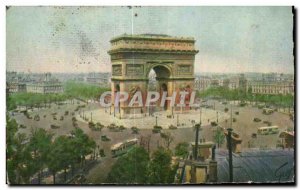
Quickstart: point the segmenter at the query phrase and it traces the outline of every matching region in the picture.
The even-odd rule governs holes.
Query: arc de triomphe
[[[157,85],[156,89],[158,92],[167,91],[168,95],[173,93],[174,91],[178,92],[182,90],[192,91],[194,84],[194,66],[195,56],[198,52],[195,48],[195,41],[193,38],[173,37],[165,35],[146,34],[140,35],[123,35],[116,37],[111,40],[111,49],[107,52],[111,55],[112,71],[111,85],[112,95],[112,110],[122,118],[126,117],[127,114],[146,114],[148,109],[145,106],[141,107],[129,107],[128,105],[129,101],[120,103],[120,105],[114,105],[115,93],[125,91],[132,94],[138,90],[142,92],[143,101],[145,101],[148,89],[149,73],[152,68],[156,74]],[[171,109],[166,101],[165,107],[166,111]],[[179,97],[176,97],[176,102],[179,102]]]

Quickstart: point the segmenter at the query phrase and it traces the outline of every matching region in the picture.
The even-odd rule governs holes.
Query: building
[[[196,78],[194,83],[194,87],[196,90],[203,91],[207,90],[211,85],[211,78],[209,77],[198,77],[200,78]]]
[[[55,78],[51,77],[51,75],[50,73],[46,73],[43,79],[38,81],[27,84],[26,85],[26,91],[29,93],[40,93],[44,94],[53,93],[62,93],[63,91],[63,87],[62,83]]]
[[[11,93],[26,92],[26,84],[17,82],[8,82],[7,84],[8,92]]]
[[[262,94],[277,95],[281,94],[282,95],[286,95],[291,94],[289,95],[294,95],[294,82],[292,81],[268,82],[261,81],[259,82],[253,82],[248,85],[251,87],[251,92],[254,94]]]
[[[262,76],[262,81],[267,82],[277,82],[284,81],[286,80],[286,76],[282,73],[263,73]]]
[[[197,159],[193,158],[190,155],[190,159],[182,160],[179,162],[179,166],[175,177],[175,183],[180,184],[197,184],[202,183],[217,182],[217,171],[218,171],[217,167],[217,163],[215,159],[215,144],[212,142],[205,142],[204,139],[198,144],[198,155]],[[190,143],[194,152],[195,149],[195,142],[191,142],[193,143]]]
[[[294,135],[294,131],[289,131],[291,132],[285,131],[284,131],[280,133],[279,138],[281,138],[282,142],[281,140],[282,146],[284,148],[289,148],[287,149],[294,148],[294,139],[295,139]]]
[[[294,161],[294,152],[292,148],[290,150],[286,149],[284,150],[280,149],[264,150],[250,149],[237,154],[233,154],[233,183],[279,183],[294,182],[295,170]],[[212,149],[212,154],[211,159],[206,159],[205,162],[190,160],[180,160],[178,168],[175,178],[175,183],[179,184],[183,184],[216,183],[230,183],[229,169],[228,154],[228,150],[224,150],[220,149],[216,150]]]
[[[279,183],[294,182],[295,172],[294,174],[295,168],[294,151],[293,149],[289,150],[287,149],[283,150],[281,149],[263,150],[253,149],[249,149],[238,154],[233,154],[233,182],[236,183]],[[220,150],[220,149],[216,151],[217,170],[217,183],[226,183],[230,182],[229,177],[229,169],[228,154],[228,150]]]
[[[227,76],[225,75],[208,77],[208,76],[199,77],[196,79],[195,80],[194,85],[195,89],[200,90],[198,91],[203,91],[211,87],[222,87],[227,88],[231,90],[240,89],[238,90],[246,92],[248,88],[248,82],[243,73],[238,76]]]
[[[6,75],[6,77],[8,93],[27,92],[26,91],[26,85],[20,76],[18,76],[17,72],[7,72]]]
[[[89,73],[87,77],[86,78],[86,82],[89,84],[99,86],[103,86],[108,87],[109,85],[109,80],[110,76],[109,73],[97,73],[93,72],[95,73]]]

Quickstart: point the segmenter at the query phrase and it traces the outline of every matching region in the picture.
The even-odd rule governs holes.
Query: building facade
[[[39,93],[43,94],[54,93],[61,93],[64,91],[62,83],[56,79],[52,77],[50,73],[46,73],[44,79],[39,81],[34,82],[27,84],[26,85],[26,91],[29,93]]]
[[[251,92],[254,94],[261,94],[278,95],[294,95],[294,82],[292,81],[273,82],[266,82],[260,81],[262,82],[253,82],[250,84],[251,88]]]
[[[86,82],[89,84],[99,86],[108,87],[109,85],[109,79],[110,77],[109,73],[89,73],[89,74],[86,78]]]

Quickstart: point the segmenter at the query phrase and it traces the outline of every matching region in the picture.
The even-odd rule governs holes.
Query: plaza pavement
[[[84,121],[82,117],[82,113],[77,114],[77,118],[79,121],[86,122],[91,121],[91,115],[92,117],[92,121],[95,123],[99,122],[105,126],[109,125],[113,123],[117,125],[122,125],[127,128],[130,128],[134,126],[142,129],[146,129],[153,128],[154,125],[156,125],[156,116],[157,118],[157,125],[158,125],[165,129],[169,128],[170,125],[177,126],[177,122],[180,128],[187,128],[192,127],[192,119],[195,123],[199,123],[200,119],[200,113],[199,109],[197,110],[191,110],[188,112],[179,112],[181,111],[174,112],[174,118],[167,118],[167,116],[171,114],[167,111],[162,111],[154,112],[152,116],[150,116],[147,114],[134,114],[130,115],[130,118],[126,118],[120,119],[118,115],[114,116],[113,113],[111,115],[108,108],[105,112],[105,108],[98,108],[98,109],[86,111],[84,114],[88,121]],[[209,125],[213,121],[217,121],[218,116],[218,123],[230,118],[230,115],[221,111],[218,111],[218,115],[216,110],[210,109],[202,108],[201,115],[202,119],[202,125]]]

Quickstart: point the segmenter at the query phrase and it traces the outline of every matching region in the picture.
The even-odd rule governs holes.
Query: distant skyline
[[[77,73],[84,72],[110,72],[111,67],[110,58],[107,52],[110,47],[109,39],[122,34],[141,34],[146,33],[165,34],[173,36],[194,37],[196,41],[196,48],[200,52],[196,55],[195,66],[195,73],[208,72],[225,73],[260,72],[294,73],[293,40],[293,20],[292,7],[10,7],[6,13],[6,67],[7,71],[28,72],[73,72]]]

